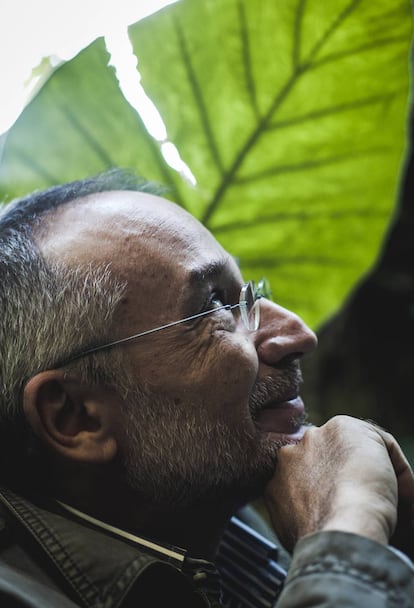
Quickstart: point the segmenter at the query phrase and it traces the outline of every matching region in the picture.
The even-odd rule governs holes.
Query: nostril
[[[256,346],[258,355],[261,362],[267,365],[281,367],[289,366],[294,361],[296,361],[302,357],[305,352],[305,350],[300,342],[289,336],[272,336],[269,338],[266,337]]]
[[[304,354],[303,352],[298,351],[285,356],[279,361],[278,366],[279,367],[286,367],[290,366],[292,362],[299,360]]]
[[[317,338],[313,331],[295,314],[271,302],[264,300],[265,305],[263,309],[262,323],[255,335],[254,341],[260,361],[264,364],[270,366],[287,366],[293,362],[298,360],[306,353],[313,351],[317,343]]]

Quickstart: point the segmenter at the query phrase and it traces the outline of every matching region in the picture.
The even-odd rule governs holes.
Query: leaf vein
[[[354,159],[358,157],[384,152],[388,148],[382,147],[376,147],[376,148],[360,151],[354,151],[346,154],[342,154],[326,158],[309,160],[297,163],[273,166],[243,177],[236,178],[238,179],[233,181],[239,185],[253,182],[263,178],[278,175],[280,174],[306,170],[312,170],[321,167],[334,164],[339,164],[345,160]]]
[[[188,52],[184,34],[177,18],[174,21],[177,38],[183,62],[186,69],[188,79],[196,104],[209,148],[213,159],[220,172],[223,172],[223,166],[218,145],[216,143],[206,105],[203,97],[201,88],[197,79],[195,71],[192,64],[189,51]]]
[[[60,183],[59,179],[51,173],[35,159],[33,155],[29,155],[25,150],[21,149],[16,149],[15,153],[17,158],[18,158],[28,167],[36,174],[41,176],[47,183],[49,185],[54,185]]]
[[[396,90],[395,92],[388,94],[372,96],[365,98],[363,98],[349,102],[326,107],[321,109],[288,119],[273,122],[266,128],[271,131],[291,126],[299,123],[303,123],[309,120],[313,120],[335,114],[358,109],[365,106],[372,106],[380,103],[384,103],[389,101],[399,93]]]
[[[60,104],[60,109],[75,130],[81,135],[84,140],[95,153],[99,159],[109,167],[113,167],[113,161],[111,157],[87,128],[82,124],[78,118],[70,109],[66,104]]]
[[[325,64],[358,54],[362,52],[367,52],[378,48],[384,46],[396,43],[407,43],[407,36],[400,35],[379,39],[347,50],[341,51],[327,55],[313,62],[309,67],[309,71],[316,69]]]
[[[248,91],[251,105],[256,116],[257,119],[260,113],[258,106],[255,82],[252,71],[251,54],[249,34],[246,16],[245,7],[242,1],[238,0],[238,10],[240,25],[240,30],[242,46],[242,58],[246,82],[246,87]]]
[[[313,62],[314,58],[323,47],[328,41],[334,33],[343,23],[353,11],[360,2],[360,0],[352,0],[338,15],[333,21],[326,31],[316,43],[310,52],[307,61],[308,65]]]
[[[295,14],[294,26],[293,37],[293,54],[292,61],[294,68],[297,68],[300,62],[301,46],[301,38],[302,34],[301,30],[302,26],[302,22],[305,6],[306,0],[299,0],[297,6]]]
[[[214,234],[221,234],[239,230],[250,229],[253,227],[257,227],[271,223],[277,223],[295,221],[316,221],[321,218],[340,219],[348,217],[375,218],[373,217],[387,217],[387,213],[376,210],[369,209],[365,210],[357,209],[327,211],[325,208],[324,210],[313,212],[302,211],[292,212],[277,212],[270,214],[262,214],[258,217],[254,219],[238,220],[213,227]]]
[[[230,168],[222,174],[222,178],[214,194],[201,219],[202,223],[208,226],[210,220],[228,187],[234,182],[234,176],[241,165],[247,154],[254,145],[261,134],[266,130],[268,120],[275,109],[284,99],[288,94],[293,86],[300,73],[299,71],[295,71],[285,84],[279,91],[266,115],[262,119],[258,121],[256,126],[236,155]]]

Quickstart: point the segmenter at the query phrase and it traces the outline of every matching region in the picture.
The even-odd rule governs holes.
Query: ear
[[[69,376],[60,370],[51,370],[38,374],[29,380],[24,389],[23,396],[23,406],[26,419],[38,437],[52,450],[67,458],[80,462],[98,464],[112,461],[117,453],[118,444],[117,435],[122,409],[119,397],[113,390],[82,384],[74,377]]]

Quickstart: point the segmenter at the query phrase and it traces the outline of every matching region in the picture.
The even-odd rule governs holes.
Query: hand
[[[398,444],[392,436],[373,424],[346,416],[336,416],[319,428],[311,427],[298,444],[286,446],[279,450],[279,460],[274,476],[266,488],[265,500],[276,534],[290,552],[298,539],[307,534],[322,530],[341,530],[363,535],[384,544],[388,543],[394,531],[398,532],[396,539],[403,537],[413,523],[414,487],[414,475]],[[406,518],[397,523],[397,507],[399,499]]]

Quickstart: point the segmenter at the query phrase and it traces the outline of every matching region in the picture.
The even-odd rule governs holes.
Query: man
[[[205,228],[181,208],[152,192],[150,184],[132,183],[125,173],[116,172],[35,193],[8,206],[0,219],[1,367],[1,495],[3,528],[0,537],[0,605],[34,607],[219,606],[266,606],[277,596],[275,555],[262,557],[266,541],[234,516],[256,499],[263,497],[276,533],[293,557],[277,606],[414,606],[414,572],[410,558],[389,546],[394,540],[412,556],[414,488],[413,474],[395,439],[373,424],[340,416],[317,428],[307,426],[300,396],[299,357],[315,348],[316,337],[297,316],[265,298],[264,286],[245,282],[236,263]],[[215,561],[230,586],[220,587]],[[245,584],[252,571],[256,592]]]

